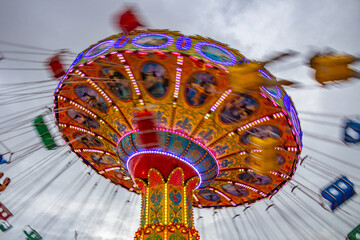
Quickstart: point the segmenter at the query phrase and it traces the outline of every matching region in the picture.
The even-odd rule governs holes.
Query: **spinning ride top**
[[[290,98],[281,86],[261,87],[240,90],[231,87],[231,68],[254,62],[248,60],[236,50],[214,40],[197,36],[184,36],[178,32],[165,30],[146,30],[111,36],[91,46],[79,54],[60,83],[54,94],[54,104],[56,124],[70,148],[88,165],[108,180],[142,196],[141,225],[135,235],[135,239],[200,239],[193,223],[193,207],[229,207],[252,203],[275,194],[293,176],[300,158],[302,133],[296,111]],[[254,155],[268,165],[260,170],[253,167]],[[263,67],[257,71],[264,78],[276,82],[275,78]],[[266,139],[272,139],[271,144],[263,145]]]

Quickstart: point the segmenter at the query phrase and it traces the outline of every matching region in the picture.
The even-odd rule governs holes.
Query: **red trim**
[[[148,179],[148,171],[153,168],[159,171],[166,180],[173,170],[178,167],[182,168],[184,175],[184,179],[185,183],[188,179],[198,175],[197,174],[192,167],[174,157],[161,154],[151,153],[145,153],[134,156],[132,159],[131,157],[128,167],[133,179],[135,178]]]

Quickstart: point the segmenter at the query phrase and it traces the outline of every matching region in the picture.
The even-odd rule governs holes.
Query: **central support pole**
[[[163,176],[160,171],[153,168],[149,168],[147,179],[135,178],[135,182],[141,190],[142,194],[142,201],[141,220],[140,227],[135,234],[135,240],[195,240],[200,238],[198,232],[194,227],[192,203],[192,198],[193,192],[199,182],[199,178],[195,175],[187,179],[184,178],[184,172],[182,168],[177,167],[167,176]]]

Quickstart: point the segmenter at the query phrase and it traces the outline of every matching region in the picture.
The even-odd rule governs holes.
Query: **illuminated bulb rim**
[[[129,157],[126,163],[126,166],[128,170],[129,168],[129,164],[134,157],[143,154],[152,154],[169,156],[177,159],[183,162],[192,168],[197,174],[199,178],[199,182],[196,188],[194,189],[198,189],[200,186],[202,182],[202,176],[200,172],[192,165],[184,159],[177,156],[171,153],[166,152],[162,151],[154,150],[145,150],[135,153]]]
[[[119,48],[123,47],[128,43],[129,39],[129,37],[127,36],[123,36],[117,40],[114,44],[114,48]],[[126,39],[123,41],[123,40],[125,37]]]
[[[205,42],[199,42],[195,44],[195,50],[203,57],[213,62],[224,65],[234,65],[236,62],[236,57],[231,52],[224,48],[216,44]],[[215,48],[225,53],[230,59],[231,60],[226,61],[216,60],[218,59],[206,55],[202,49],[203,46],[206,46]],[[217,56],[216,55],[211,53],[207,53],[210,54]]]
[[[291,102],[289,97],[286,93],[283,98],[284,105],[287,111],[290,111],[291,109]]]
[[[118,170],[121,170],[121,167],[112,167],[104,169],[100,171],[99,170],[99,174],[103,174],[107,172]]]
[[[55,89],[54,93],[56,94],[59,90],[61,86],[62,85],[64,80],[67,78],[69,73],[73,70],[73,66],[80,61],[80,60],[83,56],[83,52],[81,52],[76,58],[69,68],[66,73],[61,80]]]
[[[189,50],[191,46],[192,42],[191,38],[189,37],[182,36],[177,40],[175,45],[177,49],[185,51]],[[183,47],[182,45],[185,40],[185,44]]]
[[[71,66],[72,66],[78,63],[83,56],[84,54],[82,51],[81,54],[80,52],[74,61]],[[71,69],[71,68],[72,67],[68,68]]]
[[[296,112],[293,106],[290,107],[291,119],[292,121],[296,132],[300,137],[301,135],[301,133],[299,120],[297,116]]]
[[[264,87],[261,87],[265,92],[274,98],[278,99],[281,98],[282,94],[280,89],[277,86],[270,88],[269,89],[263,86]],[[267,73],[264,71],[260,69],[258,71],[265,77],[271,80],[273,80],[271,76]],[[272,92],[275,90],[277,92]]]
[[[121,145],[121,141],[127,136],[135,132],[139,131],[137,128],[136,130],[132,130],[126,133],[120,137],[117,143],[117,145],[118,147],[120,143]]]
[[[86,52],[85,56],[84,57],[88,59],[91,58],[98,56],[102,54],[108,50],[112,47],[115,41],[113,40],[106,40],[96,45]],[[100,51],[96,51],[99,47]],[[95,51],[95,53],[91,53],[94,51]],[[105,48],[100,48],[103,47]]]
[[[152,49],[156,49],[168,47],[173,44],[174,40],[171,36],[165,34],[159,33],[148,33],[144,34],[141,34],[132,39],[132,44],[137,47],[139,48]],[[168,40],[164,43],[156,45],[150,46],[145,45],[137,43],[137,41],[143,38],[150,37],[152,36],[157,37],[163,37],[167,39]]]
[[[272,88],[270,89],[272,90],[267,89],[266,87],[262,86],[261,88],[268,94],[272,97],[277,99],[281,98],[281,90],[276,86]],[[275,89],[276,93],[272,92],[273,89],[274,91]]]

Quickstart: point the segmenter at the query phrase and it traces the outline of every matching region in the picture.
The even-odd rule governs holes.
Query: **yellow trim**
[[[146,205],[145,209],[146,207],[145,220],[145,227],[148,223],[149,217],[149,204],[150,206],[149,201],[149,187],[147,187],[146,190]]]
[[[186,188],[184,185],[183,189],[184,193],[184,199],[183,204],[184,202],[183,206],[184,204],[184,219],[183,223],[187,225],[188,225],[188,221],[187,210],[187,197],[186,199],[187,195],[186,192]]]
[[[167,225],[168,223],[168,183],[165,183],[165,197],[164,195],[165,203],[165,212],[164,216],[165,214],[164,224]]]

